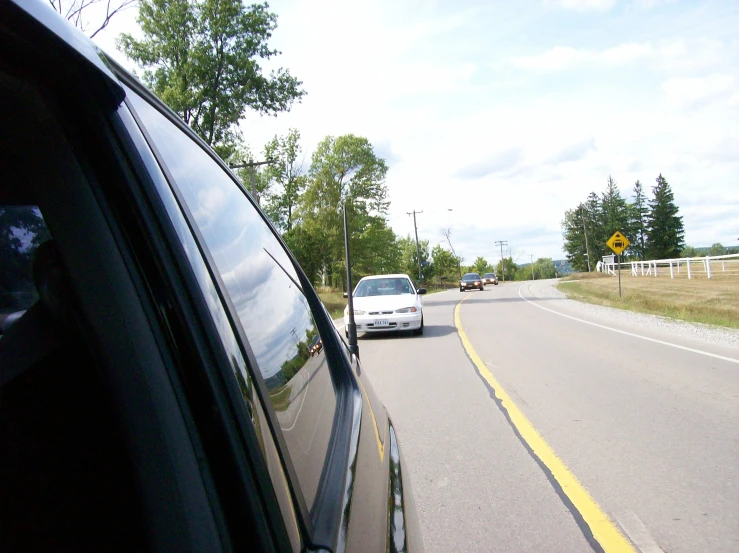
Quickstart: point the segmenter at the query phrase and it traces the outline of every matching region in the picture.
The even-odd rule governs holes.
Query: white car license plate
[[[387,319],[376,319],[374,322],[374,326],[377,327],[384,327],[389,326],[389,320]]]

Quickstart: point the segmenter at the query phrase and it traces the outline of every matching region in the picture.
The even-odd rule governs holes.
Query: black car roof
[[[10,11],[19,10],[19,20],[25,25],[43,26],[43,30],[36,29],[34,36],[45,35],[51,46],[66,50],[80,61],[96,78],[90,79],[90,84],[97,87],[116,107],[125,99],[125,93],[114,73],[109,66],[108,58],[91,40],[58,14],[44,0],[11,0]],[[23,28],[18,30],[23,33]]]

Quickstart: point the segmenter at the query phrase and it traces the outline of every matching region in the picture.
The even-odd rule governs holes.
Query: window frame
[[[308,510],[282,433],[257,361],[216,264],[172,173],[143,121],[128,97],[125,103],[158,164],[198,247],[239,344],[245,361],[256,387],[257,396],[268,421],[272,438],[276,444],[302,528],[305,542],[315,547],[334,549],[345,539],[356,463],[362,405],[361,393],[352,369],[353,364],[336,329],[311,284],[277,231],[227,165],[175,114],[164,105],[139,83],[114,64],[116,74],[124,85],[163,116],[209,156],[217,168],[224,172],[257,213],[287,256],[299,278],[300,290],[306,299],[322,341],[336,396],[336,408],[329,442],[313,508]],[[238,395],[232,374],[226,378],[233,402]],[[234,402],[241,405],[240,410],[247,410],[242,399]]]

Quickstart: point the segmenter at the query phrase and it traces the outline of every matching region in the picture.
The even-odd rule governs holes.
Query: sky
[[[540,257],[564,258],[561,222],[567,209],[576,207],[590,192],[603,193],[609,175],[615,179],[624,197],[630,199],[637,178],[650,190],[660,172],[670,184],[684,222],[687,245],[739,244],[739,1],[617,0],[466,1],[378,0],[366,3],[331,0],[274,0],[269,8],[278,15],[278,26],[269,44],[283,53],[265,68],[285,67],[302,82],[307,95],[287,113],[272,117],[249,113],[240,127],[247,143],[258,152],[271,137],[299,129],[306,163],[320,139],[349,133],[367,137],[389,168],[386,179],[391,203],[387,221],[398,235],[413,235],[413,218],[406,213],[417,212],[418,238],[449,247],[441,229],[450,228],[452,247],[469,264],[479,255],[494,263],[501,258],[497,241],[508,241],[504,252],[521,264]],[[115,48],[116,35],[136,30],[135,9],[120,15],[94,41],[130,69],[131,65]]]

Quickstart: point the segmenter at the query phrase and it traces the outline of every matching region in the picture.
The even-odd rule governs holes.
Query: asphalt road
[[[549,282],[503,284],[462,294],[455,290],[425,297],[425,336],[366,335],[359,340],[362,364],[395,424],[412,478],[426,551],[532,551],[567,552],[619,550],[618,541],[595,539],[593,528],[610,528],[634,542],[625,551],[682,553],[739,551],[739,368],[739,352],[695,341],[689,343],[657,329],[621,327],[568,310],[562,301],[551,297]],[[461,299],[458,318],[472,354],[467,350],[454,321],[454,311]],[[627,334],[585,323],[608,325]],[[660,342],[672,342],[690,349],[679,349]],[[571,486],[562,473],[577,481]]]

